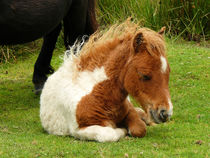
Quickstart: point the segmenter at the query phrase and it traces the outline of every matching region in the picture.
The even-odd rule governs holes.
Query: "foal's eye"
[[[147,81],[151,80],[151,76],[142,74],[143,73],[139,72],[138,73],[140,76],[140,80]]]
[[[151,76],[145,75],[142,76],[143,81],[147,81],[151,80]]]

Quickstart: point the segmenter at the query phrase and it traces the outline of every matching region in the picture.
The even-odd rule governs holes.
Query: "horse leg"
[[[34,67],[33,80],[32,80],[34,84],[35,88],[35,94],[39,94],[41,91],[45,82],[47,79],[47,74],[50,74],[54,72],[53,68],[50,65],[50,63],[55,45],[61,29],[61,24],[59,24],[55,29],[45,36],[44,37],[44,41],[42,46],[41,51],[37,59]]]
[[[95,8],[96,4],[96,0],[88,0],[88,6],[87,13],[88,11],[86,18],[86,26],[85,30],[86,28],[85,33],[88,35],[90,35],[94,33],[97,29],[99,25],[98,24],[96,18],[96,13]]]
[[[125,120],[125,125],[126,125],[128,129],[128,133],[132,136],[137,137],[144,137],[146,133],[146,125],[144,121],[140,118],[138,113],[133,106],[129,101],[126,101],[126,105],[127,103],[129,107],[129,111],[127,116]]]
[[[77,38],[82,36],[85,34],[86,22],[87,11],[88,5],[88,1],[80,0],[76,0],[74,1],[73,1],[72,5],[67,15],[64,19],[64,40],[66,48],[68,49],[69,45],[73,45],[75,41]]]
[[[127,130],[123,128],[117,128],[105,127],[97,125],[92,125],[94,126],[89,126],[85,128],[80,129],[74,136],[80,139],[87,140],[94,140],[100,142],[110,142],[117,141],[121,138],[126,136]]]

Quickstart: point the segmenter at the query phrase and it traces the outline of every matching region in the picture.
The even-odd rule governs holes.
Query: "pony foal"
[[[146,133],[146,124],[159,123],[167,121],[172,114],[172,105],[170,98],[168,85],[170,69],[165,54],[165,46],[163,38],[161,34],[145,28],[140,28],[135,24],[128,20],[121,24],[112,26],[108,31],[98,32],[91,36],[88,42],[82,47],[79,45],[75,45],[71,48],[70,53],[67,53],[63,64],[54,74],[49,77],[44,86],[41,96],[40,116],[42,125],[48,133],[58,135],[70,135],[83,140],[93,140],[101,142],[116,141],[125,136],[128,132],[131,136],[138,137],[143,137]],[[144,111],[143,113],[137,111],[127,99],[128,94],[134,97],[141,105]],[[77,50],[76,56],[72,52]],[[139,112],[142,115],[139,117]]]

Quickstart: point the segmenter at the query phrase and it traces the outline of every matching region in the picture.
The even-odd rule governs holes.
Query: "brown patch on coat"
[[[109,80],[107,80],[102,82],[95,86],[93,90],[90,94],[83,97],[79,103],[77,107],[76,115],[77,117],[77,121],[79,125],[79,128],[85,127],[93,125],[108,126],[115,126],[119,123],[124,119],[128,112],[128,106],[124,104],[124,100],[127,94],[124,90],[124,92],[117,92],[121,90]],[[112,97],[109,96],[111,95]]]

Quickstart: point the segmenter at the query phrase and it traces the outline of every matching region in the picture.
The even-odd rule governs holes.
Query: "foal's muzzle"
[[[159,117],[162,122],[166,122],[168,119],[168,115],[166,110],[161,110],[159,116]]]
[[[158,123],[162,123],[168,121],[169,121],[171,116],[168,111],[164,109],[158,110],[156,110],[150,109],[150,113],[151,117],[154,121],[154,122],[160,124]]]

